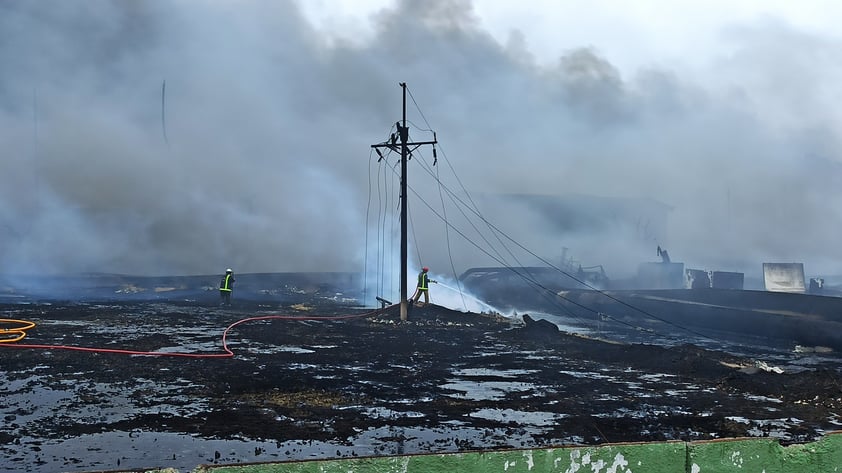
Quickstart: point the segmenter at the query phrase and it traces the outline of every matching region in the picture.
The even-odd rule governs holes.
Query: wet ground
[[[186,472],[204,463],[233,463],[501,448],[595,444],[632,441],[694,440],[749,436],[776,437],[784,443],[811,441],[840,426],[842,383],[836,354],[782,348],[768,349],[755,342],[717,346],[710,340],[698,344],[649,334],[580,330],[558,314],[503,316],[457,312],[438,306],[411,309],[407,322],[401,322],[396,308],[373,312],[323,284],[284,286],[264,297],[239,297],[232,308],[219,308],[213,290],[185,297],[121,298],[67,302],[7,296],[0,317],[27,320],[37,324],[20,343],[0,347],[0,449],[6,470],[42,472],[174,467]],[[233,357],[193,358],[177,354],[224,355],[223,334]],[[128,355],[117,350],[170,353],[164,356]],[[112,351],[78,351],[58,346]]]

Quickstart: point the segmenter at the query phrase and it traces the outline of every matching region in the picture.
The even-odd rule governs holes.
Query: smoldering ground
[[[408,322],[401,323],[397,306],[383,312],[355,309],[333,296],[347,285],[342,277],[329,281],[301,274],[251,278],[251,291],[238,291],[233,308],[219,308],[216,291],[191,291],[192,300],[161,294],[154,300],[134,300],[128,295],[102,302],[3,304],[3,310],[35,324],[21,344],[4,345],[0,411],[6,427],[0,434],[0,451],[12,469],[36,472],[144,469],[163,466],[190,472],[200,464],[226,464],[379,455],[456,452],[472,450],[590,445],[612,442],[707,440],[732,437],[772,437],[784,444],[813,441],[837,427],[841,401],[837,354],[781,351],[762,346],[743,346],[741,355],[680,343],[654,343],[653,332],[636,332],[650,343],[605,342],[594,339],[621,327],[576,335],[559,332],[550,320],[510,319],[451,311],[436,305],[413,308]],[[164,280],[127,279],[132,288],[149,291]],[[125,356],[120,349],[158,353],[162,356]],[[223,354],[220,339],[235,355],[220,359],[198,359]]]
[[[833,272],[841,256],[833,249],[840,225],[838,171],[838,113],[830,104],[841,71],[831,58],[838,40],[815,36],[776,17],[750,24],[733,24],[721,32],[728,51],[695,69],[657,60],[636,70],[623,70],[588,42],[550,44],[559,60],[539,63],[524,35],[516,31],[503,43],[484,29],[469,0],[397,1],[370,16],[370,35],[350,42],[309,22],[294,1],[198,2],[30,2],[15,0],[0,3],[0,59],[5,66],[0,85],[0,123],[5,169],[0,178],[0,263],[5,273],[100,271],[140,274],[209,274],[232,265],[242,272],[356,270],[363,266],[374,225],[366,215],[376,189],[370,178],[382,164],[371,164],[369,145],[385,140],[400,115],[400,81],[408,82],[412,95],[408,114],[413,138],[428,139],[427,128],[436,130],[440,144],[439,174],[423,172],[421,162],[431,163],[430,150],[420,150],[410,164],[411,208],[418,249],[428,265],[463,268],[487,264],[488,256],[446,229],[421,199],[435,209],[456,204],[440,197],[437,177],[452,190],[488,194],[590,195],[626,199],[649,198],[672,208],[660,234],[639,233],[635,216],[611,225],[559,229],[550,216],[514,209],[483,209],[484,216],[542,257],[557,257],[564,246],[584,261],[604,264],[616,274],[652,257],[655,242],[687,263],[728,270],[756,270],[764,260],[804,261],[813,272]],[[460,228],[469,228],[453,208],[445,214]]]

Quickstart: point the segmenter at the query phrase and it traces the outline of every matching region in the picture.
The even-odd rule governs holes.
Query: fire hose
[[[22,339],[26,336],[26,331],[37,326],[34,322],[12,319],[1,318],[0,321],[0,335],[4,336],[0,339],[0,343],[11,343],[16,342]],[[8,328],[2,327],[3,324],[21,324],[19,326]],[[8,336],[12,338],[5,338]]]
[[[0,347],[16,348],[45,349],[49,350],[56,349],[77,351],[145,356],[196,358],[232,358],[234,354],[227,345],[227,339],[229,331],[238,325],[253,321],[277,319],[286,320],[339,320],[372,316],[384,312],[384,308],[359,314],[332,316],[308,316],[270,315],[245,318],[230,324],[224,331],[222,337],[222,345],[223,353],[197,353],[140,351],[123,349],[113,349],[59,345],[11,343],[23,339],[26,335],[26,331],[36,326],[34,322],[12,319],[0,319],[0,334],[13,334],[12,338],[0,338]],[[11,328],[1,328],[2,324],[16,323],[21,325]]]

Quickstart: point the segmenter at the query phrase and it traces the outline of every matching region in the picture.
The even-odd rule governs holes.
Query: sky
[[[111,272],[142,275],[216,274],[231,266],[238,272],[359,271],[395,265],[395,155],[378,164],[370,146],[385,141],[401,116],[401,81],[409,84],[408,117],[412,140],[430,140],[436,131],[438,162],[433,168],[430,147],[421,147],[409,162],[412,266],[429,265],[441,274],[459,274],[470,267],[557,262],[563,253],[587,265],[603,264],[611,277],[632,274],[640,261],[656,261],[655,246],[667,247],[673,260],[700,269],[759,272],[763,262],[804,262],[807,276],[841,274],[842,198],[840,145],[842,64],[838,60],[842,38],[832,20],[842,17],[842,3],[816,1],[667,2],[427,0],[62,1],[0,1],[0,137],[5,171],[0,177],[0,273]],[[601,209],[589,225],[552,217],[527,204],[494,200],[495,196],[527,194],[584,202],[581,212],[592,213],[588,203],[608,198],[635,208],[620,216]],[[463,214],[449,194],[475,203],[484,220]],[[652,209],[665,209],[660,224],[640,230]]]

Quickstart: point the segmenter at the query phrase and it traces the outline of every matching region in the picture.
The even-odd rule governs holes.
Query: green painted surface
[[[782,447],[775,439],[733,439],[692,443],[678,442],[603,445],[599,446],[496,451],[324,460],[238,465],[198,466],[192,473],[449,473],[486,473],[493,472],[516,473],[526,472],[537,473],[709,473],[842,473],[842,432],[832,432],[818,442]]]
[[[837,433],[826,437],[816,442],[783,447],[774,439],[747,439],[693,443],[688,445],[688,473],[760,472],[765,473],[815,473],[842,472],[842,436]]]
[[[686,444],[680,442],[645,444],[626,444],[592,447],[579,447],[527,450],[515,450],[453,454],[426,455],[283,463],[242,466],[206,467],[200,473],[408,473],[450,473],[456,471],[467,473],[503,472],[508,473],[533,472],[553,472],[570,473],[578,471],[597,473],[674,472],[674,465],[684,465],[686,460]]]

